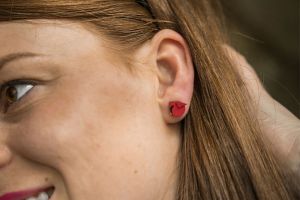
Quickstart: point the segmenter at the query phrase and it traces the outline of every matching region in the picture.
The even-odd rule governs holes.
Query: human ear
[[[189,109],[190,103],[192,98],[194,82],[194,69],[192,60],[189,48],[183,37],[178,33],[172,30],[164,29],[159,32],[152,38],[151,42],[152,52],[154,56],[152,57],[155,67],[156,74],[159,82],[159,86],[157,92],[157,101],[159,104],[162,115],[164,119],[167,123],[176,123],[182,120],[186,115]],[[181,114],[176,116],[172,115],[170,106],[170,102],[180,102],[186,104],[184,109]]]

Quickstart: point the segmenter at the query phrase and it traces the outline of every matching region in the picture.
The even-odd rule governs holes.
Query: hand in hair
[[[250,94],[252,104],[262,129],[266,143],[270,146],[272,150],[282,164],[286,167],[290,168],[296,177],[296,181],[300,183],[300,120],[288,110],[268,94],[259,78],[253,69],[243,56],[230,47],[226,46],[234,65],[235,65],[246,87]]]

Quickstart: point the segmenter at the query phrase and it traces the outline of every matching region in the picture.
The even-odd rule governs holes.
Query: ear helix
[[[173,101],[169,103],[170,115],[174,117],[182,117],[185,112],[186,106],[188,104],[183,103],[179,101]]]

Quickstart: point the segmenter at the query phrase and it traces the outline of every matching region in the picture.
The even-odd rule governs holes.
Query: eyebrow
[[[0,58],[0,70],[7,64],[10,62],[20,59],[25,58],[32,57],[41,56],[41,54],[38,54],[30,52],[21,52],[19,53],[14,53],[6,55],[5,56]]]

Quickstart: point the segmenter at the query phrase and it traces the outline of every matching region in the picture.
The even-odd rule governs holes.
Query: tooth
[[[45,192],[41,192],[43,193],[40,193],[37,199],[38,200],[48,200],[49,198],[48,194]]]
[[[31,198],[27,198],[26,200],[38,200],[34,197],[29,197]]]

